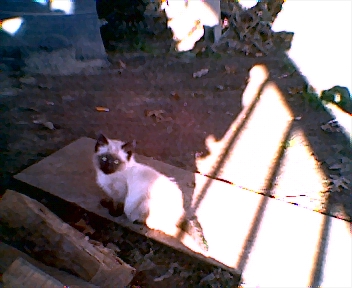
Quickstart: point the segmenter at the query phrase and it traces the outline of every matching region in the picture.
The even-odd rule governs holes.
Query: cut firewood
[[[38,268],[31,264],[25,260],[19,257],[13,262],[9,268],[3,275],[2,279],[5,287],[14,287],[29,288],[34,287],[53,288],[57,287],[58,288],[63,288],[64,284],[47,274]]]
[[[42,263],[35,260],[25,253],[15,248],[4,243],[0,243],[0,275],[4,274],[5,272],[10,266],[17,258],[21,258],[25,260],[29,263],[38,268],[47,274],[69,287],[84,288],[97,288],[98,286],[89,283],[81,279],[66,272],[53,267],[48,266]]]
[[[132,279],[135,273],[135,269],[116,257],[113,252],[104,254],[87,240],[84,235],[65,223],[42,204],[24,195],[14,191],[7,190],[0,202],[0,228],[6,230],[7,234],[11,241],[24,242],[24,246],[28,248],[28,253],[36,259],[46,264],[69,272],[87,281],[100,287],[126,287]]]

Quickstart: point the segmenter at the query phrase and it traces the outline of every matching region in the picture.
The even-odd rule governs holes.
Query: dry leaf
[[[198,152],[198,150],[195,154],[195,158],[198,158],[202,156],[203,154],[203,152]]]
[[[45,121],[47,122],[42,123],[45,127],[51,130],[55,130],[55,127],[53,123],[49,121]]]
[[[173,130],[173,127],[170,125],[169,125],[166,130],[167,134],[171,134]]]
[[[113,243],[109,242],[106,246],[106,248],[107,248],[113,251],[117,254],[121,252],[120,248]]]
[[[200,284],[204,282],[208,282],[214,280],[216,278],[214,274],[215,273],[211,273],[201,279],[200,282]]]
[[[172,118],[168,116],[169,117],[164,117],[164,115],[163,114],[167,113],[164,110],[160,109],[161,110],[145,110],[145,116],[153,118],[156,122],[163,122],[170,121],[174,120]]]
[[[196,184],[195,182],[189,182],[188,184],[187,182],[187,187],[194,188],[195,188]]]
[[[225,73],[228,74],[235,74],[236,72],[236,68],[234,67],[232,67],[225,65],[224,69],[225,67]]]
[[[109,112],[109,108],[104,107],[100,106],[96,106],[98,107],[95,107],[96,111],[101,112]]]
[[[199,78],[205,75],[209,72],[209,69],[205,68],[203,69],[202,69],[198,71],[193,73],[193,78]]]
[[[38,118],[33,120],[34,125],[35,124],[39,124],[42,125],[50,130],[54,130],[56,129],[53,123],[49,121],[46,121],[45,117],[40,117]]]
[[[342,168],[342,164],[340,163],[336,163],[338,164],[335,164],[329,167],[330,170],[340,170]]]
[[[155,278],[154,279],[155,282],[159,282],[162,281],[167,278],[171,277],[173,275],[174,271],[175,268],[179,268],[179,265],[176,263],[172,263],[170,269],[163,275],[159,277]]]
[[[142,271],[151,270],[155,268],[156,266],[156,264],[154,262],[147,258],[148,259],[144,259],[142,263],[138,266],[138,271]]]
[[[126,64],[121,60],[119,60],[120,67],[123,69],[126,69]]]
[[[192,272],[183,271],[181,272],[180,272],[179,276],[183,278],[187,278],[193,274]]]
[[[331,177],[330,180],[331,185],[329,186],[329,190],[332,192],[340,192],[341,190],[341,188],[348,190],[349,189],[347,185],[351,182],[343,176],[333,175],[328,175]]]
[[[303,88],[301,87],[291,87],[288,89],[288,93],[292,95],[301,94],[303,92]]]
[[[78,228],[79,228],[83,229],[82,233],[85,234],[87,233],[92,235],[93,233],[94,235],[95,230],[82,219],[81,219],[76,223],[73,225],[77,227]]]
[[[291,75],[286,73],[284,74],[283,74],[277,77],[280,78],[278,79],[286,78]]]
[[[341,130],[337,121],[338,120],[332,120],[330,121],[325,124],[321,125],[321,129],[326,132],[332,133],[341,132]]]
[[[37,81],[36,80],[34,77],[26,76],[19,78],[19,82],[23,84],[31,85],[35,85]]]
[[[172,99],[177,101],[180,100],[180,97],[177,92],[171,92],[171,95]]]

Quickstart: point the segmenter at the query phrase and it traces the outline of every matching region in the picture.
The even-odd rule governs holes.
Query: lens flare
[[[50,10],[53,11],[57,10],[62,11],[66,14],[69,15],[74,14],[75,5],[74,0],[50,0]]]
[[[1,22],[0,23],[1,30],[2,30],[13,36],[15,35],[20,28],[23,22],[23,19],[20,17],[15,17],[17,18],[13,18],[4,20]]]

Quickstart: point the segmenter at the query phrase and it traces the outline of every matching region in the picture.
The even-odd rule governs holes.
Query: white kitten
[[[182,192],[176,183],[171,179],[148,166],[135,161],[132,151],[134,145],[130,142],[126,143],[118,140],[113,140],[109,139],[103,135],[99,135],[96,143],[93,161],[96,171],[96,180],[98,184],[109,197],[113,199],[115,208],[120,203],[124,203],[124,213],[131,222],[139,222],[144,223],[151,229],[160,230],[171,236],[176,236],[180,228],[189,230],[193,228],[191,222],[194,221],[196,227],[191,236],[196,237],[198,243],[205,251],[207,247],[200,224],[197,220],[190,220],[181,221],[185,215]],[[200,231],[201,236],[197,235]]]

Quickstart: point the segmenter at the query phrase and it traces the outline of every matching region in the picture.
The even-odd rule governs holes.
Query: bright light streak
[[[334,117],[337,121],[342,129],[342,131],[350,140],[351,146],[352,144],[352,115],[344,111],[336,105],[332,103],[329,103],[325,105],[331,115],[335,116]]]
[[[273,24],[272,28],[274,32],[283,31],[287,31],[294,32],[294,35],[291,48],[288,53],[289,56],[295,63],[313,87],[317,90],[318,94],[323,90],[329,89],[336,85],[345,86],[351,91],[352,87],[351,81],[352,77],[351,60],[352,62],[352,44],[351,40],[352,28],[351,12],[352,8],[352,1],[339,1],[335,0],[333,4],[329,1],[317,1],[286,1],[283,5],[282,10]]]
[[[243,8],[249,9],[250,8],[256,5],[258,1],[259,0],[240,0],[239,2]]]
[[[50,10],[52,11],[59,10],[64,12],[64,13],[69,15],[74,14],[75,6],[74,0],[50,0]]]
[[[33,2],[43,5],[43,6],[48,4],[49,0],[33,0]]]
[[[262,66],[254,66],[250,73],[253,79],[249,79],[251,88],[246,90],[244,102],[246,107],[241,112],[232,124],[222,139],[218,141],[212,137],[210,135],[206,141],[207,149],[212,152],[207,158],[201,158],[196,160],[198,171],[209,176],[229,144],[230,140],[237,131],[239,129],[236,141],[229,149],[228,157],[219,172],[218,177],[232,182],[253,190],[257,191],[261,190],[264,186],[277,157],[285,135],[291,126],[294,117],[282,95],[278,88],[272,83],[266,86],[261,95],[260,99],[256,104],[251,114],[248,116],[251,104],[255,95],[248,95],[251,93],[256,93],[262,82],[266,78],[267,74],[265,70]],[[241,124],[248,117],[246,124],[241,128]]]
[[[21,17],[17,17],[15,18],[7,19],[2,21],[1,26],[1,30],[2,30],[13,36],[14,36],[21,26],[23,22],[23,20]]]

